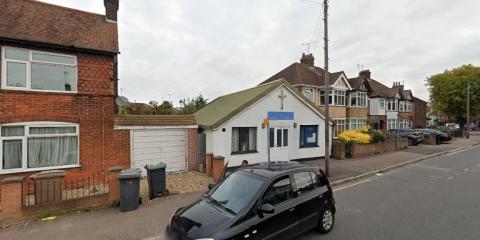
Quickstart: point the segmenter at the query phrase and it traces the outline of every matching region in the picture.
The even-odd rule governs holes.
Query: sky
[[[311,41],[310,50],[316,58],[315,65],[323,67],[323,25],[321,21],[322,5],[299,0],[141,0],[120,0],[119,21],[119,37],[120,47],[119,66],[120,92],[133,102],[141,102],[170,100],[176,104],[180,99],[194,97],[200,94],[211,100],[219,96],[254,86],[291,64],[299,61],[301,54],[309,50],[303,44]],[[329,28],[330,34],[330,71],[344,71],[348,77],[355,77],[361,69],[371,69],[372,77],[390,87],[396,81],[404,82],[406,89],[412,89],[414,96],[428,101],[429,94],[425,82],[428,76],[466,64],[480,65],[480,1],[462,0],[398,0],[394,1],[376,0],[330,0]],[[103,14],[105,12],[102,0],[41,0],[50,3]]]

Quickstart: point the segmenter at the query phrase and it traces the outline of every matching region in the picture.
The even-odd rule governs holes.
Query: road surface
[[[434,158],[388,172],[383,175],[362,180],[338,188],[335,192],[337,207],[336,224],[332,232],[326,235],[321,235],[315,232],[310,232],[296,239],[300,240],[307,240],[316,239],[327,240],[331,239],[340,240],[354,239],[359,240],[387,239],[392,240],[416,239],[421,240],[480,239],[480,145],[463,151]]]

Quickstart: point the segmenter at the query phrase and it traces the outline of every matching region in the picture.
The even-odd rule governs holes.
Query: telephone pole
[[[323,0],[324,14],[324,58],[325,56],[324,65],[325,63],[324,72],[325,70],[324,77],[325,103],[325,172],[327,176],[330,176],[329,166],[330,154],[330,133],[329,129],[330,125],[329,108],[329,65],[328,42],[328,0]]]
[[[469,132],[470,128],[469,130],[470,120],[470,82],[467,82],[467,122],[466,120],[467,124],[466,137],[469,138]]]

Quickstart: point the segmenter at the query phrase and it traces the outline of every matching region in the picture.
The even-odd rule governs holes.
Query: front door
[[[271,161],[290,161],[289,152],[290,137],[291,135],[289,127],[271,127],[269,132],[270,136],[270,149]]]

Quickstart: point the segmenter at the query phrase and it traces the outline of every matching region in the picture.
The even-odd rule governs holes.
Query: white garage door
[[[144,167],[147,164],[156,164],[160,162],[163,162],[167,164],[166,172],[180,172],[186,170],[186,142],[185,129],[159,129],[157,130],[132,130],[132,162],[133,168],[140,168],[144,171],[143,174],[145,174]]]

